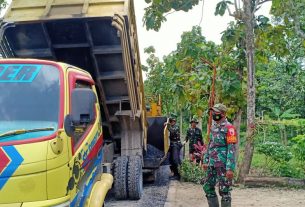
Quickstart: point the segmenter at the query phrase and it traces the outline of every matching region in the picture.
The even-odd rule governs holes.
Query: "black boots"
[[[218,197],[217,196],[215,197],[211,197],[207,198],[209,207],[219,207]],[[221,202],[221,207],[231,207],[231,201],[230,199],[226,200],[222,199]]]
[[[231,207],[231,200],[221,200],[221,207]]]
[[[217,196],[215,197],[209,197],[207,198],[209,207],[219,207],[218,197]]]

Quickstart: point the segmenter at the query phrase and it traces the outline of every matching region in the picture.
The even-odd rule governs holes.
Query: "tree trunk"
[[[201,117],[198,118],[198,123],[197,127],[202,131],[203,118]]]
[[[279,130],[282,143],[283,144],[284,144],[283,131],[281,126],[279,126]]]
[[[263,143],[267,142],[266,141],[266,130],[264,126],[263,129],[263,135],[264,139],[263,137]]]
[[[180,113],[180,136],[182,136],[183,132],[183,128],[182,130],[183,126],[183,111],[181,108]]]
[[[287,146],[288,142],[287,138],[287,134],[285,125],[280,125],[279,128],[280,133],[282,142],[283,145]]]
[[[303,179],[299,179],[284,177],[247,177],[245,180],[245,186],[250,187],[289,187],[287,186],[293,187],[297,187],[304,188],[305,186],[305,182]]]
[[[236,151],[235,155],[236,165],[238,166],[239,151],[240,147],[240,131],[241,121],[242,111],[243,110],[239,109],[233,122],[234,127],[235,126],[237,133],[237,137],[238,143],[236,145]]]
[[[289,145],[288,144],[287,134],[286,127],[284,124],[283,129],[283,139],[284,137],[283,141],[285,146]]]
[[[255,75],[254,54],[255,50],[254,49],[254,16],[252,12],[252,4],[251,6],[252,0],[244,0],[244,12],[243,19],[245,23],[246,29],[246,45],[247,67],[247,126],[246,141],[244,159],[239,171],[239,175],[238,180],[239,182],[244,183],[244,179],[249,173],[253,156],[254,146],[255,121]]]

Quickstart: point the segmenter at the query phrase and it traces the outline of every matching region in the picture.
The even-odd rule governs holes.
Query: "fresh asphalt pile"
[[[169,182],[170,170],[168,165],[165,165],[160,167],[157,171],[156,179],[154,183],[144,184],[144,191],[141,199],[137,201],[128,200],[126,201],[119,201],[115,200],[114,195],[115,194],[111,191],[108,195],[105,203],[105,207],[159,207],[163,207],[166,201],[168,192]]]

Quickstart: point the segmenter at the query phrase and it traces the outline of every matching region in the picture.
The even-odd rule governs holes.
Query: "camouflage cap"
[[[169,120],[170,122],[175,121],[176,123],[176,118],[169,118]]]
[[[198,124],[199,123],[197,119],[193,118],[190,122],[190,123],[194,123]]]
[[[210,110],[214,110],[213,111],[221,113],[222,111],[224,113],[228,111],[227,107],[223,104],[219,103],[215,104],[212,108],[211,106]]]
[[[170,116],[169,121],[172,122],[170,121],[175,121],[176,123],[176,118],[177,118],[176,114],[173,114],[173,112]]]

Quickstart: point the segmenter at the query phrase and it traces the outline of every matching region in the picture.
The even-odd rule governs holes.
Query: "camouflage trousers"
[[[203,181],[203,189],[205,192],[207,198],[216,197],[217,195],[215,191],[215,188],[217,181],[219,185],[219,193],[222,198],[222,200],[229,201],[231,200],[231,196],[230,192],[232,189],[232,180],[227,179],[225,175],[226,175],[226,169],[223,167],[214,167],[210,166],[207,170],[207,175],[205,179]]]
[[[180,142],[170,143],[169,155],[170,167],[171,170],[174,174],[174,176],[180,176],[179,171],[178,169],[181,164],[180,153],[181,147],[182,147]]]

